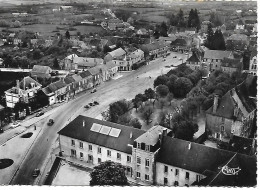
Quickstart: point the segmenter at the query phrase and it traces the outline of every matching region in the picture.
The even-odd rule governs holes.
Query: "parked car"
[[[97,91],[96,88],[95,88],[91,90],[91,93],[95,93]]]
[[[49,119],[48,123],[47,124],[48,126],[52,126],[54,124],[54,120],[53,119]]]
[[[12,123],[11,126],[11,127],[15,128],[13,127],[17,127],[21,125],[19,122],[16,121]]]
[[[171,67],[168,65],[164,67],[169,68]]]
[[[89,105],[85,105],[84,108],[89,109],[91,107]]]
[[[99,105],[99,102],[96,101],[92,102],[96,105]]]
[[[89,102],[89,106],[93,106],[95,105],[91,102],[90,104]]]
[[[173,58],[177,58],[177,56],[173,56]]]
[[[38,112],[36,115],[36,117],[40,117],[40,116],[44,115],[44,112]]]
[[[32,174],[33,177],[38,177],[40,173],[40,169],[36,168],[36,170],[35,168]]]

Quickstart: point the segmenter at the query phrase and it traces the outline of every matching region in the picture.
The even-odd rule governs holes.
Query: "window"
[[[164,172],[167,173],[168,173],[168,166],[164,166]]]
[[[136,172],[136,177],[138,178],[142,177],[141,176],[140,172]]]
[[[189,172],[186,172],[185,178],[188,179],[189,179]]]
[[[81,141],[79,144],[79,147],[83,149],[83,143]]]
[[[145,151],[150,151],[150,146],[149,145],[145,145]]]
[[[111,151],[109,150],[107,150],[107,156],[110,157],[111,157]]]
[[[164,178],[164,185],[167,185],[168,183],[168,178]]]
[[[224,126],[221,126],[221,132],[225,131],[224,130]]]
[[[201,176],[200,175],[196,175],[196,181],[200,182],[199,181],[201,180]]]
[[[92,145],[89,145],[89,151],[92,151]]]
[[[101,163],[101,158],[98,158],[98,163]]]
[[[76,157],[76,150],[72,149],[71,150],[71,155],[72,157]]]
[[[98,153],[101,154],[101,147],[98,147]]]
[[[145,166],[148,167],[149,167],[150,163],[150,161],[151,160],[147,159],[145,161]]]
[[[127,155],[127,162],[131,162],[131,156]]]
[[[117,153],[117,159],[120,160],[121,160],[121,154],[119,153]]]
[[[137,164],[141,164],[141,158],[139,157],[137,157]]]
[[[175,181],[174,184],[174,186],[179,186],[179,185],[178,181]]]
[[[175,175],[178,176],[179,174],[179,169],[175,169]]]
[[[84,157],[82,152],[80,152],[80,158],[83,159],[83,157]]]
[[[149,175],[145,174],[145,180],[148,181],[149,181]]]
[[[140,149],[141,149],[141,143],[137,143],[137,148]]]
[[[73,140],[71,140],[71,145],[74,146],[75,146],[75,141]]]

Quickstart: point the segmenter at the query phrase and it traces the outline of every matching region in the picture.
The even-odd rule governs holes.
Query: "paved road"
[[[182,62],[178,58],[181,57],[186,59],[188,55],[173,53],[169,56],[168,56],[166,61],[162,61],[162,57],[153,61],[148,65],[130,73],[121,78],[104,83],[99,86],[96,93],[92,94],[89,91],[81,96],[62,105],[52,114],[44,119],[42,127],[43,129],[41,133],[29,152],[19,170],[11,182],[14,185],[26,185],[35,184],[35,180],[32,176],[32,173],[35,168],[43,169],[44,162],[50,153],[52,146],[57,138],[57,132],[80,113],[91,117],[97,117],[101,112],[107,108],[109,104],[117,100],[125,98],[128,99],[132,98],[138,93],[143,93],[145,89],[149,88],[153,86],[153,80],[164,71],[165,73],[166,71],[164,66],[173,64],[177,65]],[[84,105],[95,100],[99,101],[100,105],[93,107],[88,110],[84,110]],[[51,117],[55,122],[53,126],[47,126],[47,122]],[[173,55],[178,55],[177,59],[173,59]],[[153,77],[150,80],[149,76]]]

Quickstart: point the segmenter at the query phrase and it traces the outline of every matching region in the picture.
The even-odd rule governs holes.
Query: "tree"
[[[183,77],[181,77],[177,79],[174,84],[174,95],[177,97],[185,97],[188,92],[192,89],[193,85],[191,81],[190,80],[190,79]]]
[[[140,122],[137,118],[133,118],[133,120],[132,118],[129,124],[129,125],[135,127],[133,128],[141,129],[142,126]]]
[[[33,59],[39,59],[43,56],[41,56],[41,51],[38,49],[36,49],[33,53]]]
[[[164,98],[162,97],[166,97],[169,92],[169,90],[167,86],[165,85],[159,84],[161,85],[157,86],[156,90],[156,94],[160,96],[158,97]]]
[[[144,92],[146,97],[151,100],[152,99],[156,96],[155,95],[154,89],[153,91],[150,87],[149,89],[146,89],[145,92]]]
[[[213,39],[212,45],[211,49],[216,50],[226,50],[225,41],[222,33],[220,29],[217,29],[214,34]]]
[[[167,37],[168,36],[167,32],[168,30],[167,26],[165,22],[162,22],[160,26],[160,36]]]
[[[174,97],[173,93],[169,93],[167,96],[167,98],[170,103],[171,106],[171,103]]]
[[[205,43],[205,46],[209,48],[210,49],[212,49],[213,46],[214,34],[212,27],[212,25],[210,22],[208,25],[207,35],[207,39]]]
[[[65,34],[66,39],[70,39],[70,34],[68,30],[67,30]]]
[[[158,76],[154,81],[154,88],[157,86],[162,85],[166,85],[166,83],[167,83],[169,79],[167,75],[160,75],[162,76]]]
[[[122,186],[129,185],[127,179],[127,178],[125,175],[125,167],[123,166],[119,163],[115,163],[111,161],[107,161],[103,162],[99,165],[94,167],[94,169],[91,173],[90,175],[91,179],[90,181],[90,185],[93,186],[99,185],[100,186],[109,185],[113,186],[112,185]]]
[[[185,27],[186,25],[185,21],[184,20],[184,14],[182,10],[180,9],[177,15],[177,26],[180,27]]]
[[[53,61],[53,66],[55,69],[59,69],[60,68],[59,63],[56,57]]]
[[[149,106],[150,107],[145,107],[143,113],[142,114],[142,118],[146,121],[147,125],[149,124],[151,117],[153,113],[153,108]]]
[[[125,100],[120,100],[109,105],[109,113],[110,117],[109,118],[111,122],[117,123],[118,121],[119,116],[120,116],[124,114],[128,111],[129,111],[129,107],[128,102],[124,99]]]

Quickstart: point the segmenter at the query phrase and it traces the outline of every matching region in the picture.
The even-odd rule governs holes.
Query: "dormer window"
[[[150,151],[150,146],[149,145],[145,145],[145,151]]]
[[[137,143],[137,148],[140,149],[141,149],[141,143]]]

